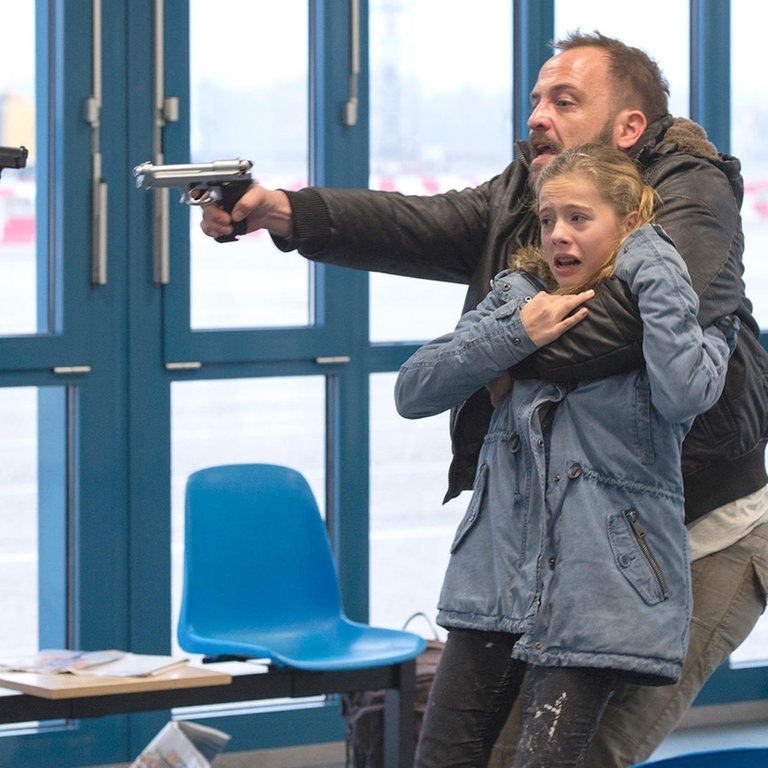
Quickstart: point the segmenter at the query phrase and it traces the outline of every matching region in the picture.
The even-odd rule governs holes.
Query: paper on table
[[[124,653],[121,658],[95,667],[90,667],[71,670],[77,675],[89,675],[131,677],[135,676],[142,677],[162,674],[187,664],[188,659],[184,657],[176,657],[164,655],[153,655]]]
[[[119,660],[125,656],[124,652],[115,650],[99,651],[81,651],[66,649],[46,649],[25,657],[0,660],[0,670],[30,672],[46,674],[54,674],[79,671]]]
[[[135,654],[117,650],[97,651],[55,650],[41,650],[27,657],[4,660],[0,660],[0,671],[29,672],[43,674],[52,674],[71,673],[81,675],[119,676],[121,677],[158,675],[187,664],[188,658],[162,655]]]

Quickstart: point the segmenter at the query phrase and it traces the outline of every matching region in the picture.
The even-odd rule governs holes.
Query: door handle
[[[91,128],[92,202],[91,271],[91,284],[96,285],[106,285],[107,281],[108,243],[107,212],[108,187],[102,172],[102,158],[100,146],[102,95],[102,0],[92,0],[92,93],[85,101],[84,116]]]

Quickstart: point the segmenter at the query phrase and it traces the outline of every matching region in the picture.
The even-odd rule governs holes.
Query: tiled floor
[[[650,760],[657,760],[681,754],[738,747],[768,747],[768,708],[763,720],[750,723],[723,725],[697,724],[684,727],[673,733],[657,750]],[[215,760],[215,768],[345,768],[345,746],[341,742],[302,747],[234,754],[222,754]],[[128,764],[100,766],[97,768],[129,768]]]

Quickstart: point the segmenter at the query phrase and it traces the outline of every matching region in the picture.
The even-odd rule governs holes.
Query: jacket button
[[[537,441],[537,445],[540,447],[544,447],[545,443],[546,442],[542,439],[540,439]]]
[[[555,474],[553,480],[554,478],[554,482],[560,482],[561,478],[561,475],[557,474]]]
[[[632,557],[625,553],[621,553],[618,558],[619,565],[623,568],[627,568],[631,565],[632,561]]]
[[[537,650],[542,648],[542,643],[537,641],[533,645],[534,648],[537,649]]]
[[[511,289],[511,285],[508,283],[504,283],[502,286],[502,291],[506,292],[510,290]]]
[[[551,570],[555,569],[556,562],[556,558],[552,557],[548,559],[548,564]]]
[[[576,479],[580,476],[582,472],[582,466],[578,463],[574,463],[568,468],[567,473],[567,477],[570,479]]]
[[[518,434],[514,434],[510,440],[508,449],[510,453],[514,454],[520,451],[521,445],[521,440]]]

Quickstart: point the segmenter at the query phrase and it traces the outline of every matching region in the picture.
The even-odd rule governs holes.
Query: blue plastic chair
[[[686,754],[639,765],[636,768],[706,768],[768,768],[768,748],[735,748],[733,749]]]
[[[325,528],[312,491],[302,474],[288,467],[266,464],[242,464],[209,467],[189,476],[186,492],[186,519],[183,593],[177,635],[182,650],[214,656],[231,655],[270,659],[273,665],[320,671],[357,669],[395,664],[415,658],[425,648],[424,638],[410,632],[374,627],[349,620],[343,611],[336,571]]]

